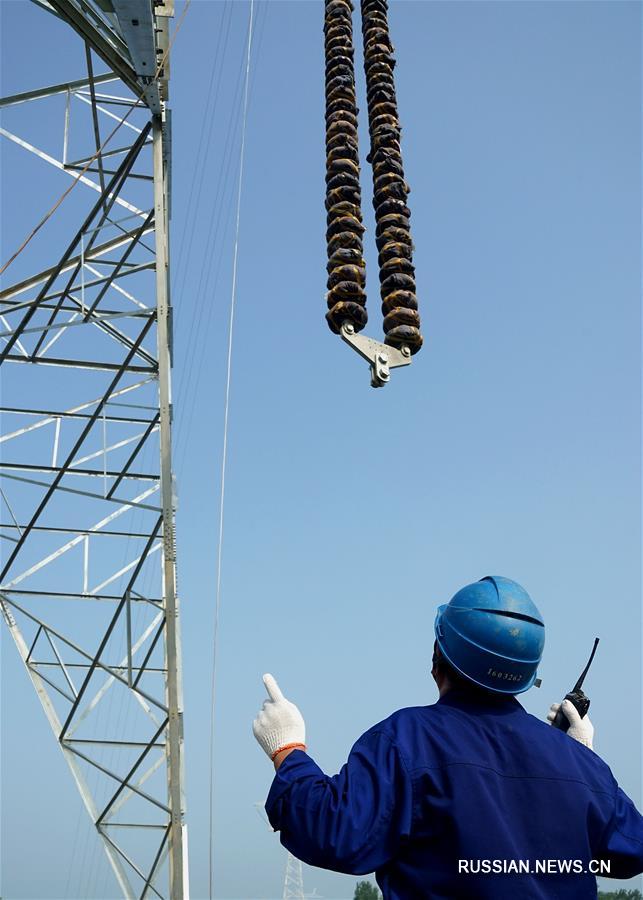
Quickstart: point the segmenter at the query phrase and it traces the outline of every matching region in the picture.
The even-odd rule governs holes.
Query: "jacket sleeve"
[[[643,818],[627,795],[618,787],[615,798],[614,814],[607,827],[603,844],[603,850],[599,858],[610,862],[610,873],[600,873],[605,876],[622,879],[631,878],[643,872]]]
[[[326,776],[313,760],[302,751],[293,751],[282,764],[275,776],[266,804],[266,810],[273,829],[281,831],[281,843],[298,858],[309,864],[349,874],[363,874],[373,872],[387,862],[395,853],[399,844],[410,832],[412,813],[412,795],[410,779],[396,746],[388,735],[381,731],[370,731],[359,739],[338,775]]]

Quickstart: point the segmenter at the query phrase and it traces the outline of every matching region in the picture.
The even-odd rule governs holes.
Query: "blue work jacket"
[[[281,832],[281,843],[305,863],[349,874],[375,873],[386,900],[469,900],[527,900],[531,898],[574,900],[597,897],[596,878],[590,869],[602,860],[602,875],[626,879],[643,871],[643,818],[617,784],[608,766],[591,750],[526,712],[514,697],[475,696],[465,691],[451,690],[434,705],[402,709],[366,732],[356,743],[339,774],[329,778],[305,752],[294,750],[278,768],[265,806],[272,827]]]

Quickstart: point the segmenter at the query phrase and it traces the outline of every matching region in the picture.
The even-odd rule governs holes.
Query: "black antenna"
[[[591,665],[595,655],[598,644],[600,639],[597,637],[594,642],[594,645],[592,650],[587,664],[580,676],[573,689],[573,693],[574,692],[580,691],[585,678]]]

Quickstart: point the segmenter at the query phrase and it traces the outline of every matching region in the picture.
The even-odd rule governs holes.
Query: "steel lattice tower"
[[[0,292],[0,364],[4,370],[0,516],[3,558],[0,576],[0,609],[125,897],[188,897],[187,833],[184,818],[182,697],[171,452],[171,320],[168,236],[170,160],[170,116],[167,104],[171,0],[35,0],[43,17],[56,16],[78,34],[78,79],[2,98],[3,136],[39,159],[61,189],[62,173],[82,178],[64,207],[73,209],[77,224],[64,237],[64,252]],[[40,147],[20,136],[20,112],[26,104],[57,104],[61,110],[62,160],[40,148],[52,142],[45,132]]]
[[[283,900],[304,900],[303,873],[301,860],[296,859],[289,851],[287,857],[283,896]]]

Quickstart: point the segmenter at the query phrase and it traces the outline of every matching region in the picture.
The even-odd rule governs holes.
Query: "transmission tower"
[[[304,900],[303,874],[301,861],[297,859],[288,851],[287,857],[283,896],[283,900]]]
[[[40,234],[20,252],[10,270],[21,277],[0,292],[0,362],[3,378],[0,532],[4,553],[0,576],[0,609],[124,897],[170,897],[177,900],[188,897],[187,833],[184,818],[182,698],[179,607],[176,589],[174,511],[171,453],[171,318],[168,247],[170,156],[170,115],[167,105],[169,69],[169,23],[174,0],[34,0],[46,30],[74,29],[78,50],[78,79],[3,97],[3,138],[24,151],[26,165],[39,166],[53,177],[52,197],[80,179]],[[50,121],[59,113],[60,129],[53,135]],[[29,49],[25,47],[25,78],[30,74]],[[28,138],[21,130],[32,107]],[[11,234],[17,247],[25,235]]]

